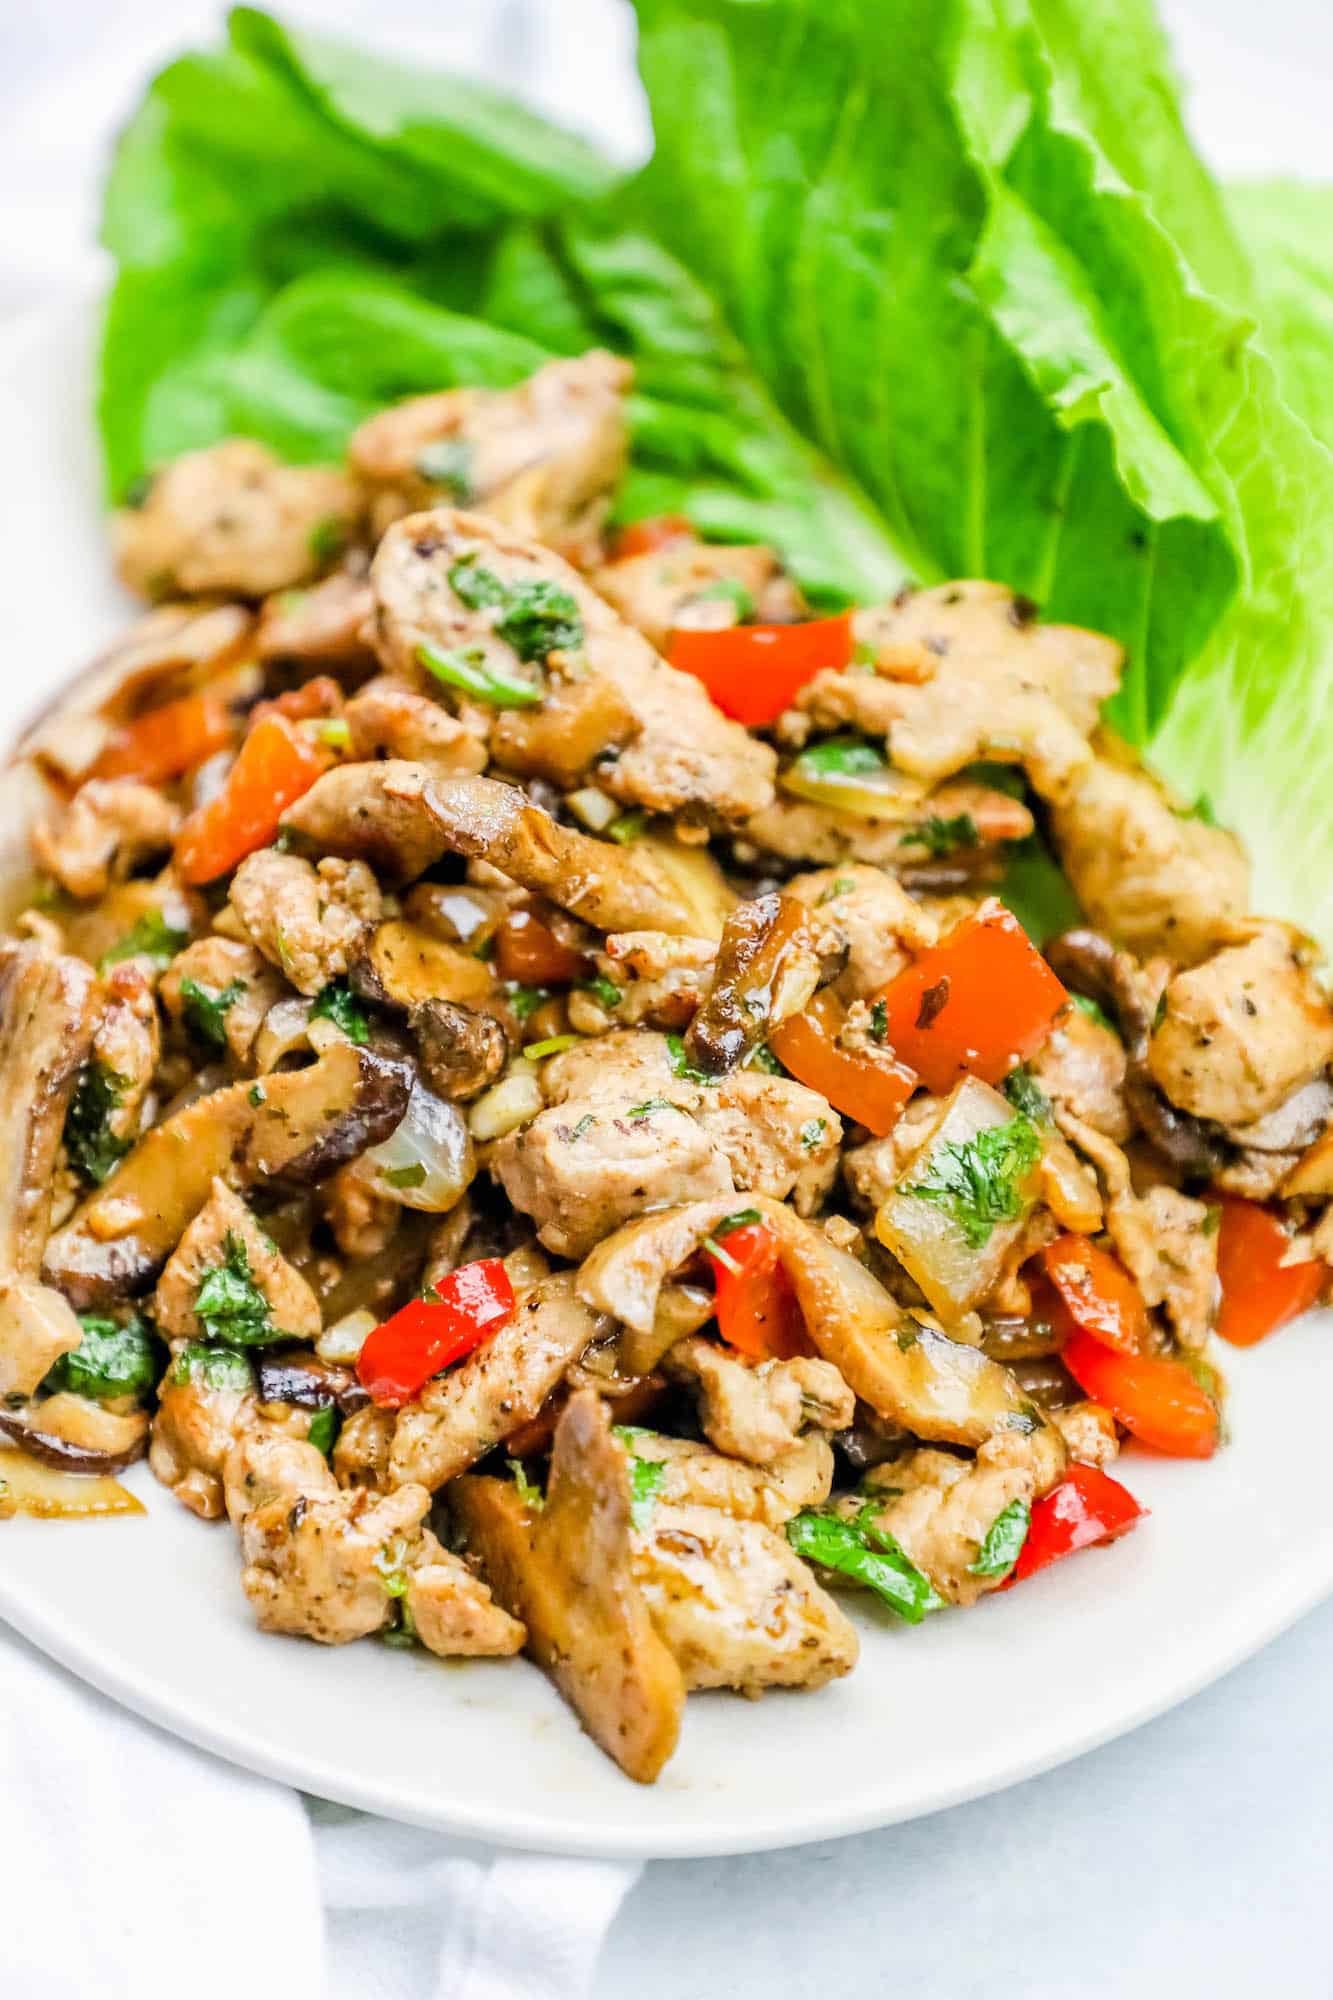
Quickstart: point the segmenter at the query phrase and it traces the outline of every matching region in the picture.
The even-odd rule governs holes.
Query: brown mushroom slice
[[[499,712],[490,737],[491,756],[500,767],[520,775],[542,777],[566,790],[573,788],[599,755],[610,749],[620,749],[639,732],[634,711],[614,684],[597,676],[551,683],[539,707]]]
[[[739,904],[726,919],[708,991],[684,1038],[689,1061],[711,1074],[720,1074],[737,1066],[778,1022],[805,1009],[820,984],[838,975],[846,959],[845,944],[840,958],[830,954],[813,914],[795,898],[770,893]]]
[[[509,1043],[501,1023],[489,1014],[474,1011],[446,999],[431,998],[412,1008],[409,1018],[423,1077],[431,1089],[442,1098],[455,1102],[468,1100],[495,1081],[508,1061]]]
[[[377,1003],[406,1010],[433,999],[465,1004],[485,997],[495,990],[494,975],[486,962],[410,923],[396,919],[377,925],[363,957],[352,967],[352,982],[365,997]]]
[[[317,1180],[388,1136],[405,1115],[411,1086],[411,1064],[372,1049],[338,1041],[309,1068],[273,1074],[258,1085],[244,1081],[199,1098],[149,1132],[47,1246],[44,1274],[81,1311],[145,1288],[208,1198],[215,1175],[239,1191],[259,1182],[299,1186]]]
[[[528,1628],[528,1651],[552,1676],[590,1735],[631,1778],[647,1784],[656,1778],[676,1747],[686,1689],[676,1661],[654,1628],[633,1572],[631,1500],[627,1458],[612,1436],[608,1413],[592,1390],[573,1394],[556,1427],[545,1505],[536,1515],[525,1506],[516,1487],[496,1479],[468,1475],[450,1490],[455,1515],[499,1602]]]
[[[0,1519],[15,1515],[45,1519],[68,1518],[82,1519],[147,1513],[142,1502],[111,1476],[93,1476],[54,1468],[16,1448],[0,1447]]]
[[[125,1469],[144,1454],[150,1420],[143,1410],[119,1413],[71,1392],[61,1392],[42,1401],[0,1410],[0,1432],[39,1462],[67,1472],[81,1474],[112,1474]]]
[[[88,1057],[94,1024],[96,981],[91,968],[73,957],[54,954],[34,942],[7,946],[0,954],[0,1101],[6,1106],[0,1143],[0,1272],[36,1273],[49,1226],[51,1194],[66,1113],[81,1067]]]
[[[728,1214],[750,1204],[744,1196],[732,1196],[693,1203],[654,1213],[629,1222],[604,1239],[586,1258],[578,1271],[577,1290],[585,1304],[620,1321],[624,1328],[619,1344],[620,1365],[627,1374],[640,1375],[649,1373],[675,1341],[704,1322],[682,1311],[676,1294],[683,1289],[667,1282],[693,1258],[700,1244]]]
[[[60,1293],[32,1278],[10,1276],[0,1279],[0,1398],[32,1395],[59,1356],[80,1346],[84,1332],[69,1302]]]
[[[352,764],[329,771],[284,815],[283,826],[324,853],[367,860],[381,875],[411,881],[449,852],[489,863],[523,888],[548,894],[552,900],[602,931],[654,929],[673,935],[695,935],[695,914],[670,875],[649,851],[603,842],[558,823],[516,788],[488,778],[437,778],[424,766],[391,759],[380,764]]]

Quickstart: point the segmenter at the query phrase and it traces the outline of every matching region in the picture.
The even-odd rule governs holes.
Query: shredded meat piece
[[[943,869],[951,883],[993,875],[998,843],[1023,839],[1034,830],[1030,809],[1007,793],[961,778],[916,799],[907,798],[891,812],[870,816],[777,793],[772,803],[751,817],[743,828],[744,849],[800,863],[834,864],[837,876],[850,872],[847,864],[861,864],[917,883],[924,874],[935,878]],[[978,838],[975,845],[959,848],[944,862],[924,868],[921,849],[909,838],[914,827],[929,818],[970,820]]]
[[[363,862],[327,857],[314,864],[271,847],[250,855],[241,863],[230,885],[230,901],[251,940],[300,992],[312,997],[331,981],[345,975],[382,913],[382,898],[370,869]]]
[[[160,982],[159,994],[169,1014],[179,1020],[187,1011],[182,986],[188,978],[214,1001],[225,991],[233,994],[222,1014],[222,1027],[229,1053],[242,1068],[249,1065],[257,1035],[270,1009],[290,991],[283,976],[271,969],[255,946],[213,934],[191,944],[174,958]]]
[[[350,734],[352,753],[358,759],[404,758],[449,775],[467,775],[482,772],[486,763],[486,721],[477,710],[466,710],[457,718],[437,701],[389,675],[381,675],[361,689],[346,706],[344,715]]]
[[[151,1471],[182,1505],[202,1519],[215,1520],[224,1514],[223,1472],[229,1453],[243,1431],[256,1423],[254,1392],[249,1386],[211,1382],[201,1370],[182,1380],[172,1368],[158,1387],[158,1407],[153,1419],[148,1455]]]
[[[497,606],[468,607],[448,583],[458,562],[496,576],[501,587],[540,583],[561,589],[573,603],[584,638],[577,649],[577,679],[606,682],[625,700],[638,728],[634,738],[598,778],[606,791],[625,804],[663,813],[689,811],[709,823],[735,824],[771,799],[775,753],[713,707],[700,681],[668,666],[633,628],[624,624],[566,563],[531,541],[505,531],[484,517],[442,509],[398,522],[384,537],[371,570],[376,593],[376,644],[386,668],[410,677],[421,673],[419,650],[424,644],[444,653],[473,647],[510,677],[524,669],[497,630]],[[546,664],[547,675],[566,679],[563,654],[553,652]]]
[[[973,1460],[930,1448],[917,1449],[868,1472],[862,1496],[850,1496],[838,1509],[851,1518],[881,1491],[888,1495],[875,1509],[875,1527],[892,1536],[948,1602],[965,1606],[1003,1582],[1003,1576],[979,1576],[972,1571],[983,1541],[997,1517],[1016,1500],[1031,1502],[1052,1482],[1052,1470],[1033,1440],[1008,1432],[981,1444]]]
[[[835,988],[848,1001],[867,998],[880,992],[914,955],[935,944],[938,934],[934,921],[891,875],[878,868],[852,863],[794,876],[784,891],[816,910],[845,936],[849,949],[847,962]]]
[[[498,1604],[477,1574],[459,1557],[442,1547],[428,1528],[421,1535],[421,1557],[406,1573],[405,1605],[414,1631],[428,1651],[443,1657],[508,1657],[520,1652],[526,1637],[525,1627]]]
[[[658,931],[613,932],[596,958],[597,971],[620,989],[621,996],[611,1012],[616,1022],[625,1027],[643,1025],[670,1030],[681,1030],[692,1018],[708,986],[718,946],[711,939],[669,936]]]
[[[354,1412],[345,1419],[334,1446],[331,1461],[339,1485],[350,1488],[365,1487],[378,1493],[391,1490],[390,1459],[397,1412],[370,1404]]]
[[[61,1355],[78,1347],[83,1337],[82,1327],[71,1306],[60,1293],[33,1278],[8,1275],[0,1278],[0,1400],[34,1395],[51,1367]]]
[[[857,1210],[872,1214],[888,1199],[902,1178],[907,1164],[943,1114],[947,1098],[920,1092],[911,1100],[895,1126],[887,1135],[846,1151],[842,1157],[842,1173]]]
[[[1049,1037],[1030,1061],[1034,1076],[1052,1102],[1121,1145],[1128,1140],[1133,1126],[1125,1097],[1127,1057],[1123,1043],[1113,1031],[1078,1008],[1070,1007],[1060,1018]]]
[[[468,387],[410,398],[371,417],[354,433],[348,448],[349,464],[373,492],[372,523],[380,534],[398,516],[452,497],[483,508],[488,515],[581,561],[596,560],[600,527],[625,464],[626,440],[623,399],[633,377],[629,363],[596,349],[574,359],[551,362],[513,389],[502,391]]]
[[[854,1418],[855,1398],[832,1363],[811,1357],[751,1364],[696,1334],[676,1343],[663,1360],[666,1375],[687,1382],[697,1391],[701,1429],[718,1451],[762,1466],[782,1457],[797,1445],[804,1430],[811,1427],[834,1431],[846,1428]]]
[[[396,1232],[403,1213],[402,1205],[392,1198],[379,1193],[357,1168],[354,1162],[336,1172],[321,1188],[321,1205],[339,1251],[344,1258],[357,1262],[378,1256],[387,1249]]]
[[[679,628],[721,630],[740,624],[747,610],[760,623],[788,623],[803,616],[804,606],[800,590],[784,572],[775,551],[762,545],[706,544],[685,535],[659,550],[624,558],[598,569],[592,580],[597,592],[659,651],[665,652],[672,631]]]
[[[337,469],[285,465],[263,446],[247,439],[233,439],[183,455],[156,474],[143,505],[119,511],[112,522],[113,545],[120,576],[131,589],[148,598],[216,592],[258,597],[313,580],[354,531],[360,506],[353,483]]]
[[[279,1252],[242,1199],[220,1179],[215,1179],[209,1200],[182,1235],[158,1281],[154,1313],[163,1332],[177,1339],[192,1340],[206,1337],[194,1307],[199,1287],[207,1269],[225,1264],[229,1238],[243,1246],[253,1282],[268,1303],[275,1337],[314,1338],[323,1328],[318,1300],[304,1278]]]
[[[824,1097],[796,1081],[752,1068],[732,1072],[702,1094],[697,1112],[698,1124],[727,1159],[737,1189],[784,1200],[790,1195],[798,1214],[813,1214],[827,1196],[837,1172],[843,1122]]]
[[[1113,1462],[1119,1453],[1119,1437],[1113,1417],[1103,1406],[1087,1401],[1082,1401],[1052,1410],[1051,1416],[1065,1441],[1072,1460],[1102,1468]]]
[[[1107,1208],[1106,1226],[1118,1253],[1134,1277],[1148,1307],[1163,1306],[1183,1348],[1197,1351],[1206,1345],[1215,1316],[1218,1296],[1216,1231],[1208,1231],[1209,1205],[1162,1184],[1138,1196],[1126,1191],[1114,1195]]]
[[[667,1503],[716,1508],[730,1515],[779,1528],[803,1508],[823,1504],[831,1489],[834,1467],[833,1450],[825,1437],[810,1432],[793,1443],[772,1463],[750,1464],[726,1455],[708,1445],[654,1431],[632,1428],[616,1432],[630,1456],[663,1467],[657,1498]]]
[[[130,961],[112,967],[107,976],[104,996],[93,1034],[90,1058],[115,1078],[115,1102],[105,1118],[108,1135],[127,1150],[139,1134],[151,1094],[161,1052],[160,1022],[152,987],[140,964]]]
[[[1333,1057],[1333,1012],[1289,933],[1278,926],[1267,926],[1245,944],[1225,948],[1191,969],[1179,973],[1168,983],[1148,1047],[1148,1064],[1155,1081],[1174,1104],[1194,1116],[1230,1126],[1259,1120],[1320,1075]]]
[[[158,790],[130,779],[92,780],[81,787],[57,824],[37,823],[30,836],[36,864],[55,878],[70,895],[86,900],[103,894],[113,879],[120,879],[141,861],[164,852],[172,843],[180,821],[180,811]]]
[[[283,591],[265,601],[254,637],[254,653],[259,660],[300,660],[323,666],[355,666],[372,658],[364,633],[373,611],[373,597],[365,577],[340,570],[307,589]]]

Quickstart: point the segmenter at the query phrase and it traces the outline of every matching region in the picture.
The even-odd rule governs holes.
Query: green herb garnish
[[[1050,1100],[1030,1069],[1023,1064],[1010,1071],[1004,1079],[1001,1087],[1005,1096],[1014,1109],[1037,1125],[1049,1122],[1053,1113]]]
[[[1027,1536],[1030,1524],[1030,1506],[1026,1499],[1018,1498],[1009,1503],[994,1519],[980,1545],[977,1560],[968,1566],[971,1574],[987,1578],[1002,1577],[1008,1574],[1017,1560]]]
[[[744,585],[734,578],[722,577],[693,593],[690,600],[695,603],[717,601],[729,602],[733,606],[738,621],[743,622],[753,617],[755,606],[752,594]]]
[[[544,691],[537,683],[511,675],[487,660],[484,649],[478,646],[443,651],[425,641],[417,646],[417,661],[439,680],[493,707],[508,708],[540,705]]]
[[[189,932],[169,925],[160,909],[151,909],[137,920],[130,931],[104,954],[99,963],[99,971],[104,972],[111,966],[137,956],[148,956],[158,967],[165,967],[189,941]]]
[[[632,1525],[639,1531],[645,1531],[656,1506],[667,1472],[667,1465],[663,1462],[631,1455],[629,1462]]]
[[[264,1344],[276,1338],[269,1301],[254,1280],[245,1243],[238,1235],[229,1230],[224,1238],[222,1263],[203,1269],[195,1300],[195,1312],[208,1342],[240,1347]]]
[[[626,1114],[627,1119],[633,1122],[641,1122],[657,1111],[675,1109],[670,1101],[660,1096],[656,1096],[628,1110]]]
[[[554,1036],[528,1045],[523,1050],[524,1058],[533,1061],[538,1061],[562,1052],[581,1043],[585,1037],[573,1032]]]
[[[678,1079],[701,1085],[714,1085],[720,1080],[690,1063],[683,1038],[679,1033],[668,1033],[665,1037],[668,1059],[673,1075]]]
[[[426,1168],[423,1163],[417,1162],[400,1167],[386,1170],[383,1178],[389,1186],[400,1189],[413,1189],[421,1186],[426,1179]]]
[[[328,515],[323,517],[314,524],[307,539],[311,555],[318,564],[322,566],[336,560],[348,542],[348,523],[337,515]]]
[[[545,1504],[545,1497],[541,1487],[529,1479],[524,1464],[519,1460],[511,1458],[506,1461],[507,1467],[517,1489],[521,1501],[531,1512],[541,1512]]]
[[[886,759],[879,748],[864,739],[850,736],[833,737],[807,747],[795,760],[795,764],[802,774],[812,778],[867,776],[887,769]]]
[[[886,1039],[888,1031],[887,1006],[883,998],[874,1002],[871,1010],[869,1033],[876,1042],[882,1043]]]
[[[335,980],[324,987],[312,1002],[310,1019],[329,1018],[355,1045],[364,1046],[369,1042],[371,1020],[344,980]]]
[[[1118,1032],[1114,1022],[1105,1010],[1095,999],[1080,993],[1075,993],[1070,996],[1073,1005],[1088,1018],[1112,1033]]]
[[[457,557],[448,570],[448,581],[456,596],[470,609],[495,608],[506,602],[506,587],[495,573],[480,562],[476,550]]]
[[[136,1312],[123,1325],[111,1318],[88,1314],[79,1316],[84,1335],[78,1347],[60,1356],[47,1373],[42,1386],[47,1392],[67,1391],[100,1401],[151,1389],[157,1377],[157,1349],[149,1323]]]
[[[236,978],[213,995],[192,978],[186,976],[179,981],[183,1018],[187,1026],[201,1041],[218,1050],[226,1049],[225,1014],[247,990],[246,981]]]
[[[585,633],[576,601],[565,588],[544,578],[526,579],[507,585],[473,556],[462,556],[451,565],[448,574],[450,585],[462,602],[472,609],[496,608],[502,613],[493,627],[525,663],[543,663],[552,651],[568,651],[582,646]]]
[[[468,441],[458,438],[445,438],[428,444],[419,452],[415,461],[415,470],[422,479],[448,493],[460,502],[467,502],[472,496],[471,476],[472,448]]]
[[[799,1137],[802,1148],[808,1152],[813,1150],[820,1142],[827,1130],[827,1121],[821,1117],[806,1122],[800,1129]]]
[[[619,844],[626,845],[640,838],[644,833],[646,826],[646,815],[642,811],[635,810],[622,814],[606,828],[608,837]]]
[[[921,846],[933,858],[944,858],[963,848],[976,848],[981,842],[975,822],[968,813],[948,818],[932,815],[903,834],[898,842],[900,847]]]
[[[873,1590],[889,1607],[908,1623],[919,1624],[926,1615],[942,1607],[942,1601],[927,1576],[910,1560],[892,1536],[873,1525],[874,1505],[867,1505],[853,1522],[818,1510],[805,1510],[786,1524],[786,1535],[793,1549],[808,1561],[847,1576]]]
[[[990,1239],[996,1224],[1014,1219],[1023,1211],[1022,1184],[1040,1157],[1041,1141],[1030,1119],[1021,1112],[1005,1124],[984,1128],[968,1140],[948,1142],[933,1150],[922,1178],[901,1188],[903,1194],[938,1205],[950,1215],[969,1248],[982,1248]]]
[[[333,1405],[318,1409],[311,1417],[306,1440],[327,1457],[333,1445],[338,1430],[338,1413]]]
[[[100,1186],[130,1149],[131,1140],[114,1135],[109,1122],[122,1103],[129,1079],[94,1059],[81,1069],[66,1117],[63,1136],[69,1162],[84,1184]]]
[[[516,982],[506,982],[504,990],[506,998],[520,1022],[526,1022],[535,1011],[551,997],[551,991],[543,987],[522,985]]]
[[[578,989],[589,993],[605,1011],[610,1012],[615,1008],[623,996],[622,989],[606,976],[599,974],[591,980],[580,982]]]
[[[201,1382],[209,1388],[242,1392],[251,1387],[254,1379],[252,1367],[245,1355],[230,1347],[209,1345],[201,1342],[189,1342],[178,1353],[171,1371],[171,1380],[178,1385]]]

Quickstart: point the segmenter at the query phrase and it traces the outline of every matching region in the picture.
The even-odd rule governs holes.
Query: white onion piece
[[[346,1314],[323,1331],[314,1342],[315,1351],[322,1360],[330,1364],[348,1366],[354,1364],[368,1335],[378,1323],[374,1314],[366,1308],[359,1308]]]
[[[279,1001],[269,1008],[259,1029],[254,1044],[253,1057],[260,1074],[269,1074],[285,1056],[311,1047],[310,1028],[311,1000],[293,997]]]
[[[444,1213],[455,1205],[475,1175],[475,1159],[469,1130],[457,1107],[437,1097],[418,1080],[413,1086],[407,1111],[389,1138],[361,1156],[356,1165],[356,1172],[380,1193],[408,1207],[434,1213]]]

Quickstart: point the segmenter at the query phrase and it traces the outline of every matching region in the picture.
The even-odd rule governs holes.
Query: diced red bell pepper
[[[376,1406],[396,1408],[413,1398],[431,1378],[487,1341],[515,1312],[515,1294],[502,1259],[489,1258],[462,1265],[434,1286],[435,1297],[412,1300],[369,1334],[357,1360],[357,1376]]]
[[[836,1039],[843,1020],[843,1009],[835,996],[825,990],[817,993],[802,1014],[788,1017],[769,1030],[769,1046],[796,1079],[824,1096],[840,1113],[866,1126],[877,1137],[885,1136],[893,1127],[916,1086],[917,1077],[888,1050],[873,1059],[839,1047]]]
[[[1319,1259],[1283,1264],[1292,1244],[1278,1214],[1256,1202],[1228,1196],[1223,1199],[1218,1241],[1218,1273],[1222,1297],[1216,1331],[1233,1345],[1249,1347],[1316,1303],[1328,1276],[1328,1267]]]
[[[612,563],[655,552],[683,539],[693,539],[695,530],[685,515],[671,513],[645,518],[625,525],[614,532],[611,545],[611,559]]]
[[[525,985],[546,987],[566,985],[586,974],[588,961],[585,956],[562,942],[549,924],[531,908],[511,911],[503,920],[495,933],[496,965],[501,977]]]
[[[250,853],[269,844],[277,834],[282,814],[331,766],[328,752],[309,741],[296,724],[280,713],[270,713],[253,726],[242,745],[220,794],[188,816],[176,837],[176,861],[184,882],[194,885],[206,883],[232,870]]]
[[[715,1314],[721,1338],[738,1351],[760,1361],[812,1353],[792,1284],[781,1262],[778,1241],[772,1230],[762,1223],[747,1223],[731,1230],[705,1249],[715,1277]]]
[[[994,1085],[1045,1041],[1069,994],[1029,939],[1016,918],[997,899],[989,899],[978,911],[958,924],[938,946],[928,951],[895,977],[880,996],[886,1016],[886,1039],[901,1060],[915,1070],[931,1093],[944,1094],[966,1073]]]
[[[312,720],[338,715],[343,705],[342,689],[337,681],[327,674],[312,678],[272,698],[258,703],[252,713],[252,725],[268,715],[279,714],[292,721]]]
[[[790,705],[803,685],[823,668],[842,668],[851,661],[854,643],[850,613],[834,617],[794,624],[740,625],[719,630],[679,629],[672,633],[668,653],[669,663],[701,680],[716,706],[728,716],[753,728],[773,723]]]
[[[1033,1506],[1028,1534],[1007,1584],[1021,1581],[1054,1562],[1082,1548],[1114,1540],[1134,1527],[1147,1513],[1123,1485],[1092,1465],[1074,1462],[1063,1480]]]
[[[1183,1362],[1171,1358],[1120,1352],[1080,1328],[1065,1343],[1060,1354],[1065,1367],[1088,1396],[1109,1408],[1115,1417],[1140,1442],[1169,1456],[1206,1459],[1216,1451],[1219,1435],[1219,1413],[1213,1401]]]
[[[92,776],[105,779],[128,777],[149,784],[161,784],[191,770],[231,742],[235,729],[223,700],[207,691],[186,696],[154,709],[116,731],[93,766]]]
[[[1118,1260],[1080,1235],[1066,1232],[1041,1252],[1043,1265],[1072,1323],[1112,1348],[1131,1354],[1142,1352],[1148,1343],[1149,1325],[1146,1307],[1136,1283]]]

